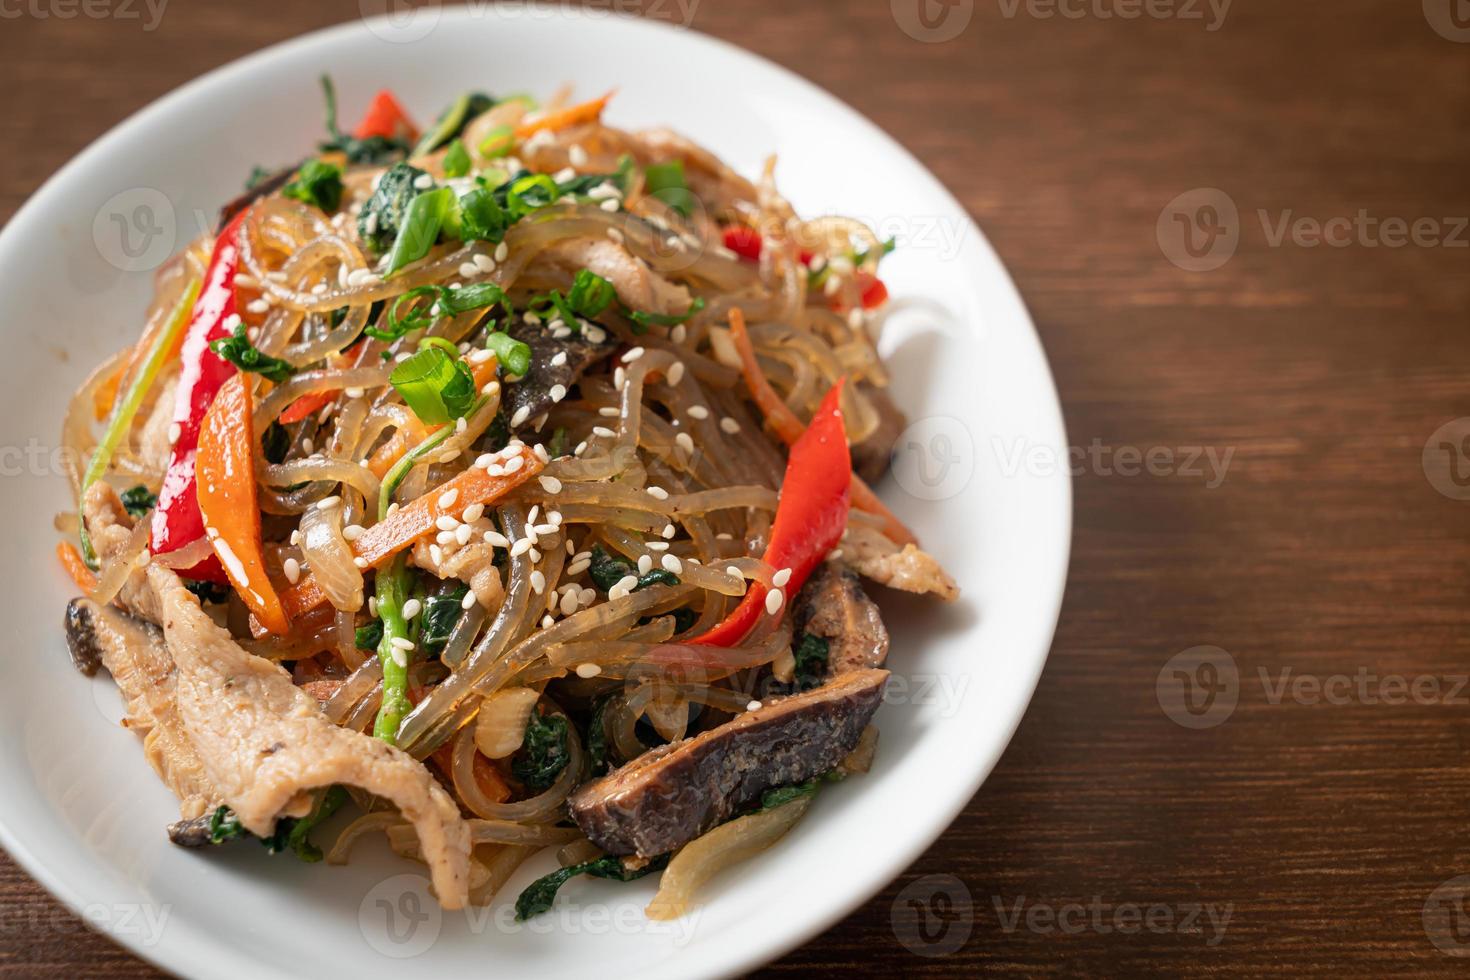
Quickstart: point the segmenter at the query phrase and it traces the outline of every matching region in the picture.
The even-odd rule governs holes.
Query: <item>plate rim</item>
[[[1074,510],[1072,483],[1069,478],[1060,480],[1060,549],[1055,558],[1055,586],[1043,601],[1046,640],[1017,694],[994,755],[976,767],[943,809],[929,816],[937,831],[909,835],[889,852],[882,875],[873,875],[867,886],[831,902],[792,931],[734,954],[697,975],[712,978],[735,976],[786,955],[853,913],[898,878],[945,834],[990,775],[1012,739],[1033,698],[1054,643],[1070,567]],[[903,158],[964,221],[964,232],[974,235],[983,260],[1025,323],[1045,375],[1048,389],[1036,398],[1054,423],[1058,445],[1066,446],[1066,425],[1054,376],[1035,322],[1008,269],[970,212],[908,148],[848,103],[811,80],[755,52],[693,28],[621,13],[558,7],[558,16],[585,21],[616,20],[657,40],[681,33],[695,44],[711,45],[734,57],[752,60],[779,76],[782,82],[826,102],[828,107]],[[68,160],[31,193],[0,230],[0,255],[24,242],[37,214],[56,191],[137,129],[148,127],[195,93],[233,74],[247,73],[294,50],[330,42],[333,38],[379,29],[392,30],[390,15],[356,18],[288,38],[228,61],[171,89],[114,124]],[[153,965],[185,976],[230,976],[230,963],[210,960],[210,953],[233,949],[186,930],[151,947],[128,935],[106,932],[102,935]],[[35,881],[80,917],[87,902],[77,886],[42,860],[12,824],[13,817],[0,797],[0,844]],[[536,7],[528,2],[508,6],[482,3],[477,6],[441,6],[434,31],[455,20],[478,20],[489,6],[496,18],[517,19]],[[253,967],[264,974],[287,975],[257,962]],[[661,976],[661,964],[649,964],[654,976]]]

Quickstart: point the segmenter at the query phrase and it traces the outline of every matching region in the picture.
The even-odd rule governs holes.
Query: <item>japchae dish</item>
[[[68,605],[64,625],[75,666],[114,677],[149,763],[182,803],[168,836],[182,847],[243,846],[248,837],[306,860],[346,861],[365,834],[424,864],[443,907],[486,903],[529,855],[553,846],[562,866],[515,899],[522,918],[547,909],[562,883],[581,874],[623,880],[662,871],[651,917],[676,917],[713,873],[770,845],[799,820],[823,784],[868,769],[889,638],[863,580],[952,600],[957,586],[872,492],[901,426],[874,343],[887,295],[877,265],[891,246],[854,219],[801,219],[773,187],[774,160],[755,183],[669,130],[626,132],[601,122],[606,102],[463,94],[421,132],[390,93],[379,93],[356,128],[341,132],[327,79],[327,134],[309,156],[273,173],[259,169],[213,230],[161,267],[140,340],[102,363],[74,396],[63,426],[77,508],[58,517],[60,558],[84,595]]]

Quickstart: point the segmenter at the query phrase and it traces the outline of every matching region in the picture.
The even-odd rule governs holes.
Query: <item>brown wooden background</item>
[[[1215,31],[1206,5],[1177,0],[1174,17],[1103,17],[1141,7],[1126,0],[1063,0],[1079,17],[1043,16],[1053,5],[997,0],[701,1],[692,24],[792,67],[855,105],[917,153],[973,212],[1020,283],[1052,360],[1074,445],[1235,451],[1220,487],[1187,475],[1126,477],[1091,467],[1076,479],[1076,535],[1070,583],[1055,648],[1033,705],[1000,766],[948,834],[884,894],[767,974],[836,970],[876,975],[1226,973],[1463,974],[1465,963],[1437,950],[1423,927],[1424,904],[1439,883],[1470,871],[1470,690],[1451,703],[1383,705],[1353,692],[1342,706],[1271,697],[1259,674],[1437,677],[1446,695],[1470,669],[1470,504],[1439,493],[1421,465],[1421,450],[1441,423],[1470,414],[1470,231],[1458,231],[1459,247],[1271,244],[1259,216],[1431,219],[1445,236],[1470,214],[1470,49],[1436,32],[1418,0],[1236,0]],[[356,16],[358,4],[172,0],[154,32],[121,17],[61,19],[67,0],[1,5],[0,217],[6,218],[57,166],[122,117],[203,71],[278,40]],[[9,861],[0,856],[0,970],[16,975],[152,976],[155,971],[75,921]],[[1239,208],[1240,248],[1221,269],[1186,273],[1165,258],[1155,222],[1175,196],[1200,186],[1223,189]],[[1191,731],[1162,711],[1155,680],[1171,656],[1206,643],[1225,649],[1239,668],[1239,705],[1222,725]],[[1195,902],[1231,908],[1226,931],[1113,931],[1113,913],[1162,904],[1177,921]],[[1070,902],[1102,908],[1105,927],[1046,928]],[[970,912],[932,896],[949,882],[929,875],[954,875],[971,897]],[[915,40],[943,27],[970,18],[951,41]],[[647,0],[646,13],[677,16],[672,0]],[[911,897],[935,916],[921,935]]]

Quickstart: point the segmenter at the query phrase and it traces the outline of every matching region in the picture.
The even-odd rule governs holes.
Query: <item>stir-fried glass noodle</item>
[[[580,103],[463,94],[421,132],[386,91],[350,135],[339,130],[328,84],[328,138],[300,163],[256,178],[219,224],[162,268],[138,343],[106,360],[77,391],[63,424],[77,509],[58,517],[59,555],[83,594],[66,609],[68,647],[81,670],[107,669],[121,688],[150,764],[182,801],[174,842],[207,847],[250,836],[307,860],[348,860],[362,835],[383,835],[396,853],[427,864],[442,904],[487,903],[530,854],[557,847],[561,868],[520,893],[517,914],[543,912],[562,883],[581,874],[624,880],[670,868],[651,915],[678,916],[715,872],[772,844],[803,815],[823,783],[868,769],[889,638],[862,581],[953,599],[957,587],[873,492],[901,425],[875,345],[887,293],[876,269],[891,245],[849,218],[801,219],[774,188],[774,160],[754,183],[671,131],[623,131],[601,121],[607,98]]]

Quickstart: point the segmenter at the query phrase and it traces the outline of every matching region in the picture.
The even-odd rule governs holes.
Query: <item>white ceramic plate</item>
[[[0,291],[7,299],[0,446],[0,514],[13,563],[0,571],[11,639],[0,698],[0,835],[7,850],[61,899],[136,952],[181,975],[222,977],[319,975],[322,963],[343,975],[534,976],[541,980],[602,975],[684,979],[744,972],[824,930],[895,877],[943,832],[993,767],[1023,712],[1045,660],[1063,591],[1070,533],[1070,496],[1060,412],[1044,356],[1021,301],[994,253],[958,203],[899,145],[835,98],[776,66],[708,37],[636,20],[484,6],[405,21],[347,25],[280,45],[215,71],[145,109],[96,142],[46,184],[0,234]],[[716,881],[699,913],[673,925],[650,925],[640,914],[654,883],[577,882],[565,889],[555,913],[520,927],[501,903],[489,913],[441,913],[422,891],[422,875],[375,844],[348,868],[308,866],[246,844],[203,854],[170,846],[163,826],[178,815],[174,801],[146,765],[135,736],[114,724],[121,713],[111,681],[77,676],[64,653],[60,619],[71,590],[53,561],[52,514],[72,506],[53,453],[67,396],[96,362],[136,337],[156,265],[200,231],[253,165],[292,162],[322,134],[317,75],[333,73],[349,123],[377,88],[391,85],[423,121],[465,88],[546,93],[568,80],[583,94],[619,87],[608,120],[621,126],[673,125],[753,176],[767,153],[780,154],[779,183],[801,212],[863,216],[902,242],[883,268],[894,295],[909,308],[885,336],[897,397],[915,423],[881,492],[953,572],[965,594],[954,606],[884,595],[892,637],[890,702],[881,709],[879,761],[871,774],[824,790],[807,819],[772,851]],[[545,854],[513,882],[508,895],[552,864]]]

